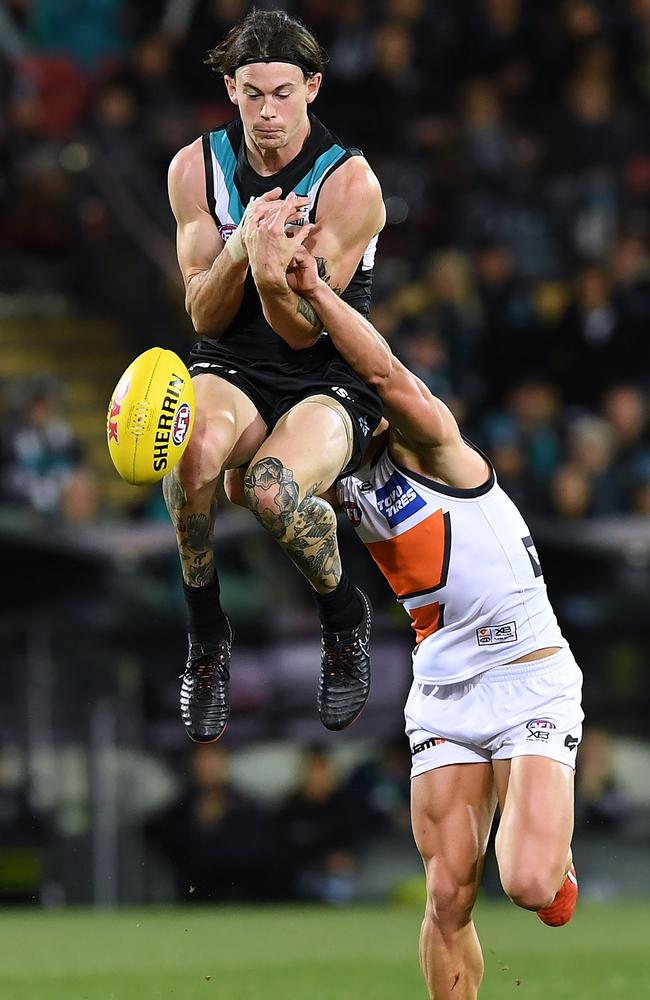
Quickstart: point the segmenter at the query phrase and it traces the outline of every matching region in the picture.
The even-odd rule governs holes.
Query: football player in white
[[[511,900],[554,927],[568,922],[576,905],[577,887],[571,852],[574,762],[582,731],[581,674],[552,611],[535,546],[520,512],[499,486],[489,460],[463,438],[451,411],[394,356],[381,335],[319,278],[315,258],[284,235],[285,205],[256,229],[248,245],[259,266],[284,264],[291,287],[311,304],[341,355],[380,395],[389,424],[373,439],[363,468],[340,481],[327,499],[343,508],[409,614],[416,636],[413,664],[414,680],[405,710],[406,730],[412,750],[412,826],[426,872],[427,902],[420,937],[420,961],[431,999],[475,1000],[485,968],[472,918],[487,842],[497,803],[501,812],[495,847],[502,886]],[[226,483],[233,500],[242,495],[236,473]]]

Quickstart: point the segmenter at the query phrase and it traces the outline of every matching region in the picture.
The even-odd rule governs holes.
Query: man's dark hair
[[[209,52],[205,62],[216,72],[223,75],[234,76],[236,69],[248,63],[278,61],[296,64],[302,69],[306,78],[323,71],[326,55],[318,42],[302,22],[279,10],[267,11],[253,10],[240,23],[233,27],[222,42]]]

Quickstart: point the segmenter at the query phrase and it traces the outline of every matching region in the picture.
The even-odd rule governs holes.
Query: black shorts
[[[298,352],[303,364],[272,361],[249,361],[223,349],[214,340],[202,340],[193,347],[188,362],[188,369],[192,377],[206,372],[221,377],[238,388],[251,400],[266,424],[270,433],[281,417],[297,403],[312,395],[323,394],[337,400],[350,416],[354,437],[353,451],[349,462],[339,475],[350,475],[360,467],[368,444],[383,415],[382,403],[376,392],[369,386],[333,351],[328,355],[321,352]]]

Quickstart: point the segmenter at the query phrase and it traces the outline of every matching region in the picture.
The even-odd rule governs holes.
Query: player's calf
[[[327,592],[335,588],[341,576],[341,572],[336,535],[336,517],[331,507],[315,495],[320,483],[309,486],[301,500],[301,489],[292,469],[285,466],[280,459],[270,456],[261,459],[250,466],[244,478],[244,490],[247,506],[284,549],[297,567],[317,591]]]
[[[475,1000],[483,977],[484,967],[481,950],[471,916],[476,894],[476,884],[460,884],[449,872],[445,873],[435,863],[435,859],[431,859],[428,869],[427,888],[427,901],[420,934],[420,962],[431,1000]]]

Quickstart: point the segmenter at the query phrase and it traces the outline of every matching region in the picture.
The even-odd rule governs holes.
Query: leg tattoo
[[[173,511],[182,510],[187,503],[187,498],[183,487],[172,471],[165,476],[162,483],[163,495],[168,511],[173,520],[175,516]]]
[[[244,479],[244,488],[249,508],[263,525],[281,545],[303,575],[319,590],[332,590],[338,583],[342,575],[336,535],[336,517],[330,505],[314,495],[323,484],[317,482],[308,490],[304,499],[299,502],[299,487],[294,478],[292,470],[285,468],[277,458],[266,458],[250,467]]]
[[[274,458],[266,458],[249,468],[244,479],[244,489],[248,498],[250,490],[254,499],[251,509],[255,515],[273,535],[276,539],[280,540],[291,523],[298,504],[299,490],[298,484],[294,482],[292,471],[283,467],[280,461]],[[268,511],[259,504],[263,496],[265,502],[270,497],[273,501],[273,506]]]
[[[214,518],[216,511],[216,494],[211,500],[209,513],[193,510],[182,485],[172,471],[163,479],[163,494],[167,508],[175,527],[184,580],[187,585],[198,588],[207,585],[212,578],[214,572],[212,547]]]

